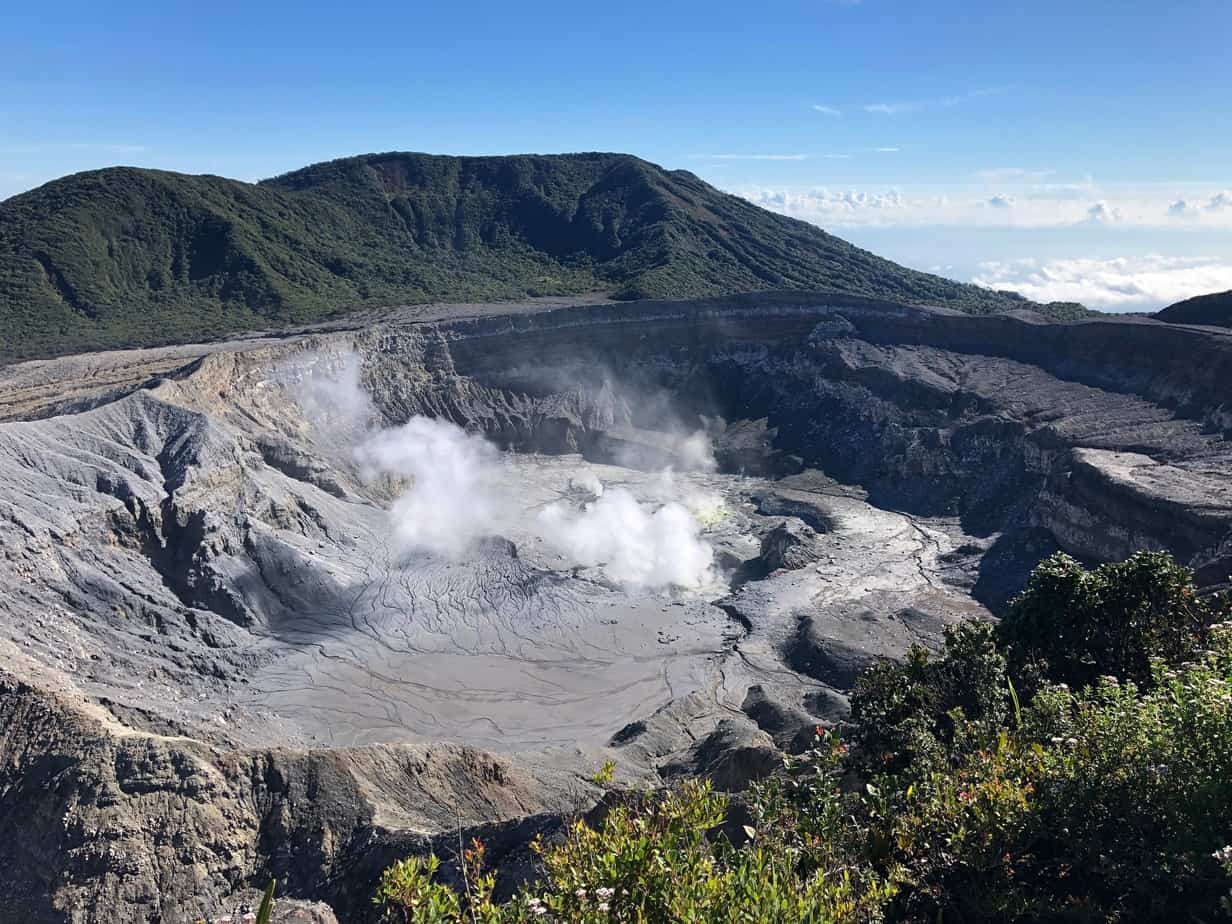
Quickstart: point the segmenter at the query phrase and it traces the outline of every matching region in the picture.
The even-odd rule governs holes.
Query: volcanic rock
[[[708,773],[725,786],[743,786],[822,725],[841,720],[857,673],[874,659],[937,644],[947,624],[995,615],[1041,557],[1058,548],[1097,562],[1145,548],[1169,550],[1214,585],[1232,573],[1231,333],[1141,319],[1101,319],[1062,324],[815,293],[768,293],[685,302],[481,305],[399,311],[378,323],[191,346],[72,356],[0,368],[0,865],[0,905],[17,920],[82,924],[194,920],[277,877],[286,900],[326,902],[343,921],[364,921],[382,867],[474,832],[515,868],[527,841],[600,798],[588,777],[612,758],[618,785],[642,788],[677,773]],[[488,538],[451,557],[401,544],[394,502],[408,484],[365,472],[354,451],[373,427],[395,428],[418,415],[449,421],[494,443],[510,512]],[[694,510],[699,539],[729,567],[769,553],[760,570],[714,568],[693,588],[636,586],[544,539],[540,513],[556,503],[576,512],[618,487],[650,511],[670,502]],[[319,373],[336,387],[348,369],[362,388],[365,412],[313,416],[305,387]],[[679,466],[695,433],[710,434],[718,465]],[[632,444],[671,455],[632,466],[601,448]]]
[[[818,542],[816,531],[802,520],[791,518],[784,520],[765,535],[761,542],[760,557],[767,570],[772,571],[780,569],[792,570],[804,567],[814,562],[823,554],[822,547]]]

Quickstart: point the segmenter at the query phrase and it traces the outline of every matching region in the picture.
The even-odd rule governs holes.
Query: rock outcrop
[[[760,559],[767,570],[774,571],[782,569],[793,570],[804,567],[816,561],[823,553],[817,541],[817,532],[802,520],[791,518],[783,521],[764,536],[760,548]]]

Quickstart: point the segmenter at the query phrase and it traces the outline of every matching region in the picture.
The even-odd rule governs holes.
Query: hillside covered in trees
[[[162,344],[336,318],[359,309],[426,302],[482,301],[598,292],[621,298],[683,298],[772,289],[827,290],[988,313],[1030,307],[1056,318],[1082,317],[1086,310],[1074,305],[1037,306],[1013,294],[992,291],[903,268],[801,221],[775,214],[713,188],[686,171],[668,171],[630,155],[594,153],[550,156],[462,157],[387,152],[314,165],[258,184],[135,168],[114,168],[72,175],[0,203],[0,360],[93,349]]]

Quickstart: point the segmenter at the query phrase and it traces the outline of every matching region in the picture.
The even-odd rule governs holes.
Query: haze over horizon
[[[904,5],[882,0],[830,0],[805,7],[774,3],[750,12],[690,3],[582,11],[564,3],[419,9],[381,3],[349,8],[220,4],[208,18],[143,2],[108,11],[70,2],[49,31],[42,10],[14,9],[0,38],[0,111],[7,129],[0,145],[0,199],[69,173],[121,163],[255,180],[329,158],[392,149],[465,154],[623,150],[671,168],[684,169],[767,208],[803,219],[908,266],[1048,300],[1076,300],[1104,310],[1149,311],[1191,295],[1232,288],[1232,181],[1225,155],[1232,137],[1225,110],[1229,84],[1223,52],[1232,24],[1232,7],[1210,0],[1174,4],[1045,2],[1015,9],[989,9],[951,0]]]

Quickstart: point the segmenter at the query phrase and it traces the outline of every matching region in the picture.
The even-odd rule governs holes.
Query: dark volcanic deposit
[[[1140,548],[1171,550],[1210,585],[1232,571],[1232,334],[1137,319],[1048,324],[1031,315],[984,317],[835,296],[784,293],[690,302],[467,306],[395,313],[374,324],[227,343],[68,357],[0,369],[0,853],[0,904],[14,921],[190,921],[276,876],[287,896],[330,904],[342,920],[363,920],[378,871],[394,858],[470,831],[483,832],[493,858],[515,872],[527,840],[598,797],[588,777],[610,758],[622,783],[641,785],[684,774],[709,774],[723,787],[740,788],[823,725],[842,720],[855,675],[875,658],[938,642],[948,622],[995,615],[1041,557],[1060,548],[1088,561],[1117,560]],[[438,435],[449,456],[416,455]]]

